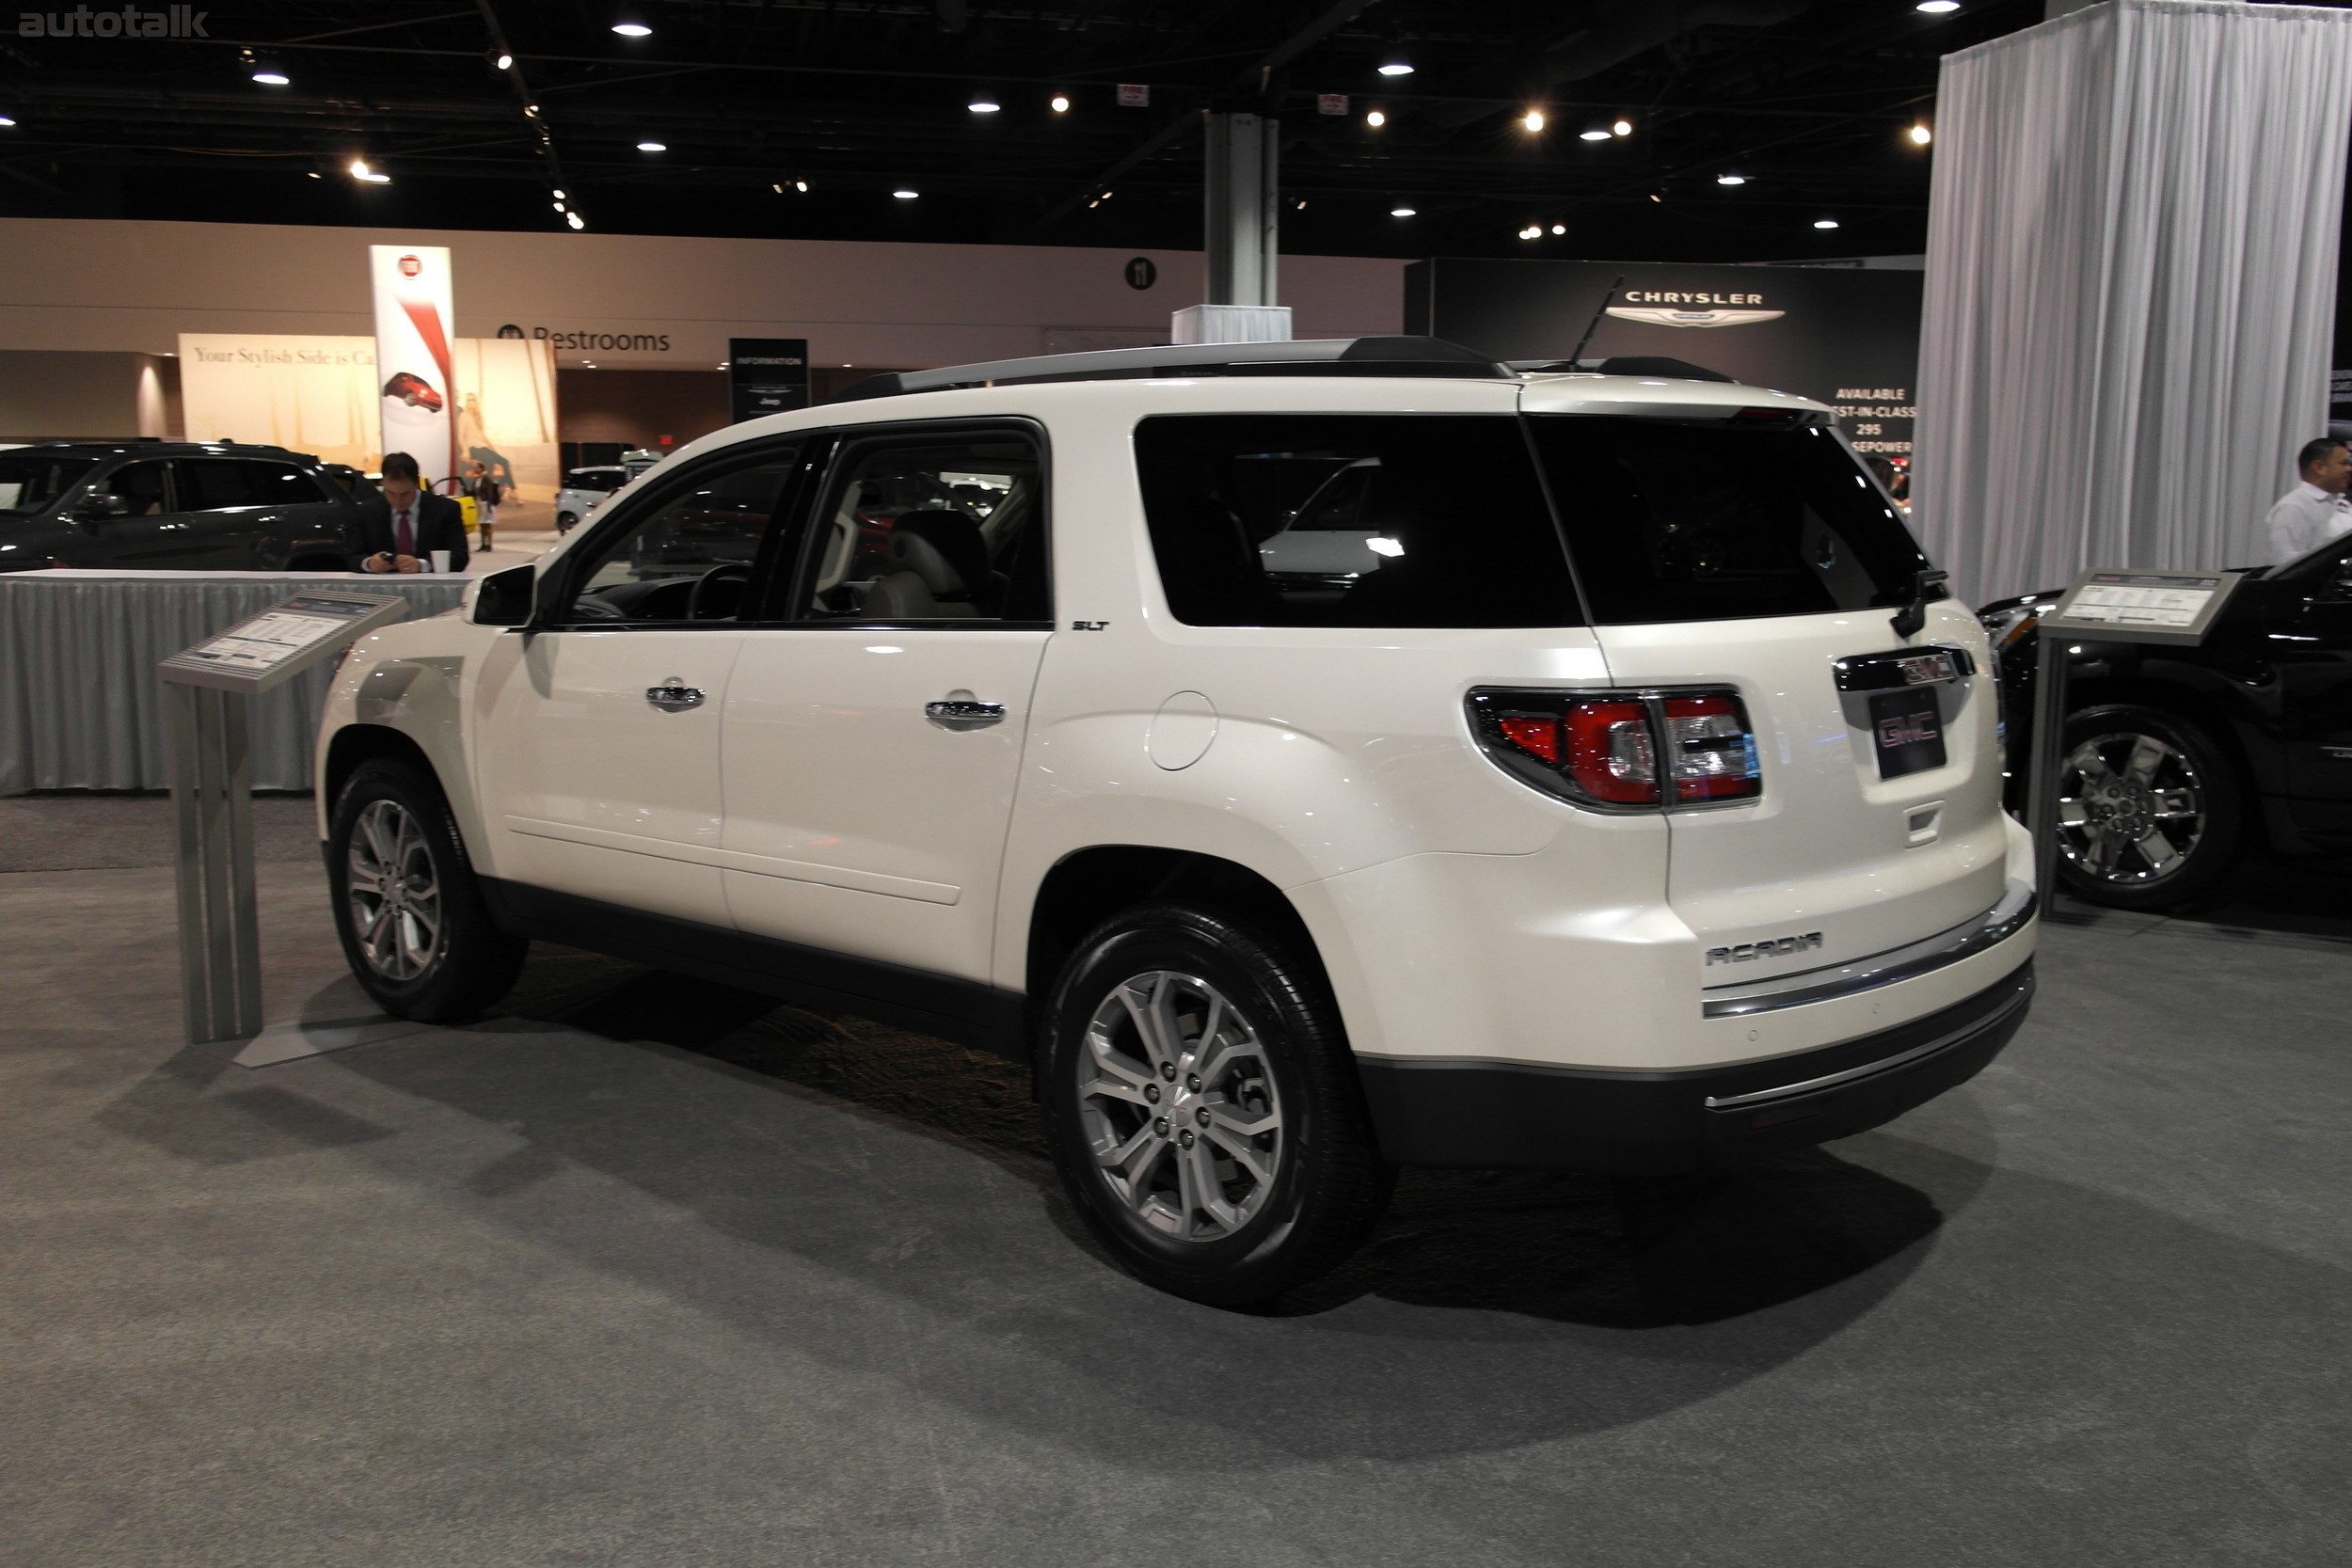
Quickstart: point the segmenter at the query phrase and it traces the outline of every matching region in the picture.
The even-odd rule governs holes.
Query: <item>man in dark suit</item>
[[[405,452],[389,452],[383,459],[379,499],[363,503],[352,542],[355,570],[374,573],[416,573],[428,569],[432,551],[448,550],[452,572],[464,572],[469,555],[462,512],[454,499],[421,492],[417,460]]]

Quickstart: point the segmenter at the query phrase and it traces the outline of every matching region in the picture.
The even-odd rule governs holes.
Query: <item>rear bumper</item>
[[[1899,1027],[1820,1049],[1724,1068],[1650,1072],[1359,1058],[1359,1070],[1383,1154],[1403,1164],[1664,1173],[1705,1169],[1844,1137],[1882,1124],[1973,1077],[2007,1044],[2023,1022],[2035,984],[2031,960],[1964,1000]]]

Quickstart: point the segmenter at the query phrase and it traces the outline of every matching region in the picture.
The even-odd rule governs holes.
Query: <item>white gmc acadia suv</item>
[[[635,481],[539,562],[478,579],[462,610],[373,634],[344,661],[321,726],[319,794],[338,927],[358,980],[390,1012],[433,1021],[477,1014],[511,987],[532,937],[564,942],[808,1005],[897,1022],[1029,1061],[1070,1195],[1107,1246],[1143,1279],[1209,1303],[1263,1299],[1337,1263],[1368,1231],[1397,1164],[1666,1172],[1709,1167],[1866,1130],[1969,1078],[2015,1033],[2031,994],[2034,920],[2027,842],[2001,810],[1986,643],[1820,405],[1661,360],[1518,371],[1432,339],[1387,339],[1113,351],[876,377],[833,405],[753,420],[703,438]]]

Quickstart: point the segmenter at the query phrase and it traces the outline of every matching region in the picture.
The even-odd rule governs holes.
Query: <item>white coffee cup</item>
[[[451,570],[451,551],[443,549],[437,549],[429,552],[432,572],[436,574],[448,574]]]

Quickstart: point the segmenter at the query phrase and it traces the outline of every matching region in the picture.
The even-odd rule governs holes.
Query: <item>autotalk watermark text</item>
[[[25,38],[210,38],[205,24],[210,14],[188,5],[172,5],[161,9],[126,6],[119,9],[95,9],[86,5],[62,13],[20,12],[19,36]]]

